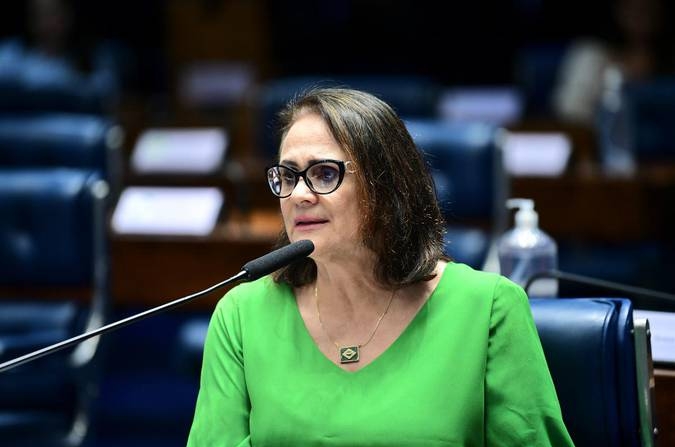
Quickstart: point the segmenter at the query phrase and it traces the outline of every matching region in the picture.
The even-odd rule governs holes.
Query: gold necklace
[[[364,347],[372,340],[384,317],[388,312],[393,300],[396,291],[394,290],[384,311],[379,317],[371,334],[365,343],[354,345],[342,345],[332,340],[322,321],[319,305],[318,290],[318,281],[315,283],[314,294],[317,312],[319,322],[322,329],[328,338],[336,347],[338,351],[339,360],[341,364],[358,362],[360,359],[360,349]]]

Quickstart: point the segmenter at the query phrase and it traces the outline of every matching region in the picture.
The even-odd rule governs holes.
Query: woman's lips
[[[303,230],[311,230],[316,229],[320,227],[329,221],[325,219],[311,218],[297,218],[294,222],[296,229]]]

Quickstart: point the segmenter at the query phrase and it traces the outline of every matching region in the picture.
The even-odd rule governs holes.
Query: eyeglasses
[[[304,171],[298,171],[294,169],[280,164],[266,168],[268,184],[271,190],[274,195],[280,198],[285,198],[291,195],[296,186],[300,178],[303,178],[308,188],[313,192],[317,194],[329,194],[335,191],[342,183],[345,173],[354,171],[347,171],[347,166],[353,164],[349,161],[343,161],[326,159],[311,162]]]

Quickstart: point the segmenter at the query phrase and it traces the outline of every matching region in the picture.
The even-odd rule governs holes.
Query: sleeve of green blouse
[[[573,446],[572,442],[563,422],[560,407],[529,305],[528,299],[523,289],[505,278],[500,278],[497,283],[493,298],[486,370],[485,389],[486,397],[485,414],[486,446]]]
[[[210,322],[205,343],[199,395],[197,399],[195,413],[188,441],[188,447],[243,446],[249,445],[249,417],[250,405],[245,381],[240,323],[237,305],[236,293],[234,290],[218,303]]]

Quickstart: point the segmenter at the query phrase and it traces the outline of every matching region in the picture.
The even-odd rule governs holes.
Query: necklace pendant
[[[339,359],[341,364],[358,362],[360,358],[360,351],[358,345],[354,345],[352,346],[345,346],[339,347]]]

